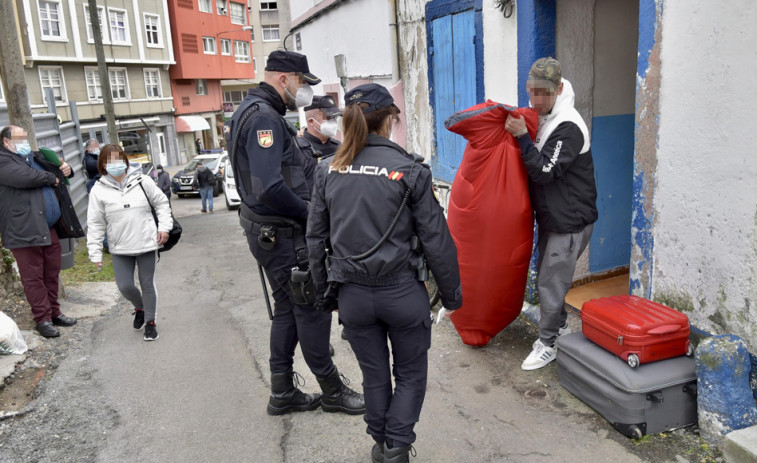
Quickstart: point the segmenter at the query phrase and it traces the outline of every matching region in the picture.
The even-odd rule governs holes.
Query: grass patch
[[[72,268],[61,271],[61,278],[64,284],[72,284],[84,282],[106,282],[115,280],[113,272],[112,262],[112,258],[110,254],[103,253],[103,266],[100,272],[97,268],[89,259],[85,240],[79,240],[76,246],[75,257],[75,262]]]

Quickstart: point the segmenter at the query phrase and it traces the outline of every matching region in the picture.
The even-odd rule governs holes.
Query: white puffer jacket
[[[120,184],[108,175],[101,177],[95,184],[90,192],[87,217],[87,243],[89,258],[92,262],[102,262],[102,243],[107,231],[107,242],[111,255],[138,255],[158,249],[157,236],[158,231],[169,232],[173,225],[170,206],[167,198],[151,179],[141,173],[141,166],[137,163],[131,163],[124,178]],[[151,212],[150,203],[155,207],[158,218],[159,225],[157,228]],[[149,203],[139,183],[141,183],[150,199]]]

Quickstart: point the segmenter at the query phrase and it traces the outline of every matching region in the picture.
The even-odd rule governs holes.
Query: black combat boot
[[[382,443],[376,442],[373,446],[371,451],[372,463],[384,463],[384,444]]]
[[[383,463],[409,463],[409,457],[411,453],[415,458],[415,451],[412,445],[405,445],[401,446],[397,445],[391,448],[388,447],[388,441],[384,443],[383,454]]]
[[[298,374],[291,371],[286,373],[271,374],[271,393],[267,409],[268,415],[282,415],[294,411],[308,411],[315,410],[320,405],[321,399],[321,394],[307,394],[298,389],[297,385],[304,385],[304,379]]]
[[[317,378],[323,392],[321,399],[321,406],[324,411],[329,412],[342,412],[353,415],[365,414],[365,404],[363,395],[356,392],[349,388],[342,379],[348,382],[344,377],[339,374],[338,370],[334,368],[333,372],[328,376],[324,378]]]

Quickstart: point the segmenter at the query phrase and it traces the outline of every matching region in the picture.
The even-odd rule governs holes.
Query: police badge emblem
[[[257,130],[258,141],[259,145],[264,148],[268,148],[273,145],[273,137],[272,130]]]

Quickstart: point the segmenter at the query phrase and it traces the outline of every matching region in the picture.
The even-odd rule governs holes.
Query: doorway
[[[159,163],[164,166],[168,165],[165,140],[165,134],[162,132],[160,132],[155,135],[157,135],[158,155]]]

